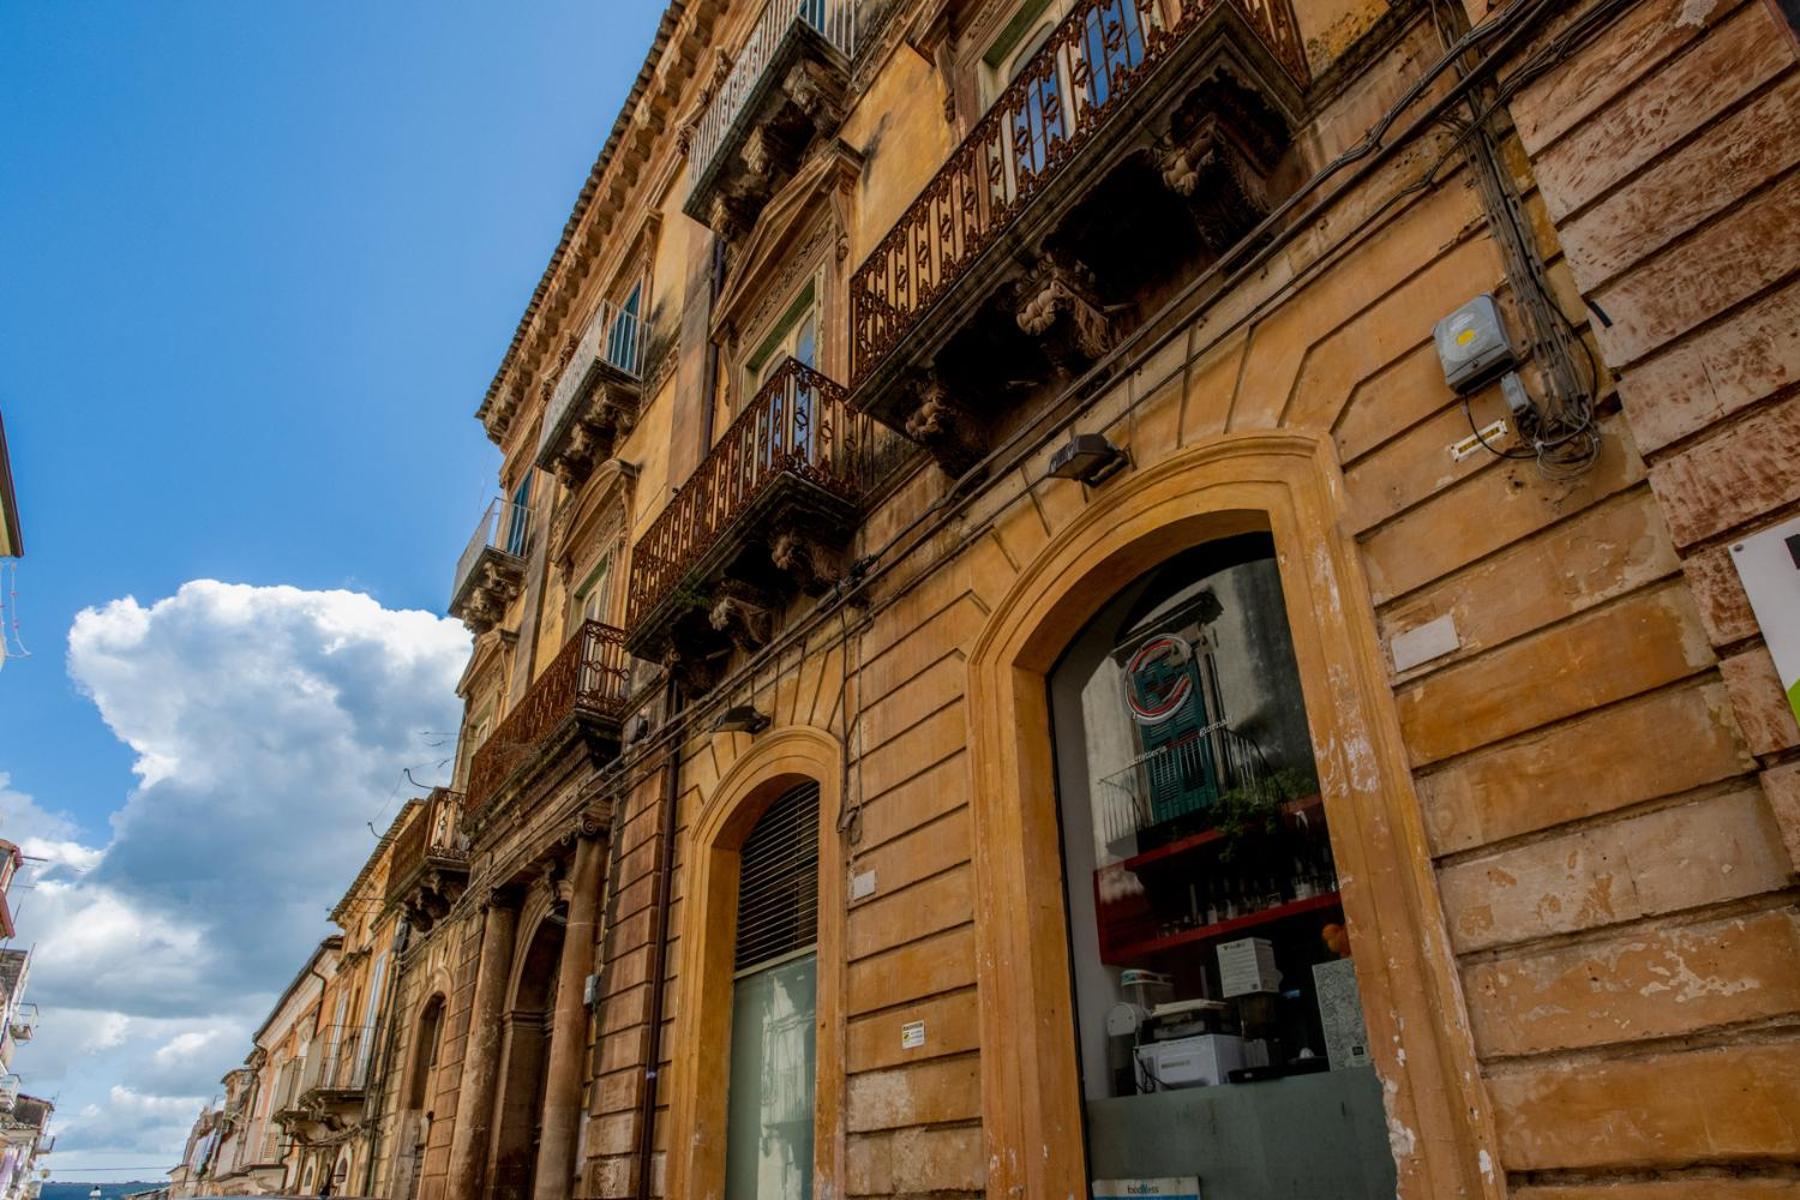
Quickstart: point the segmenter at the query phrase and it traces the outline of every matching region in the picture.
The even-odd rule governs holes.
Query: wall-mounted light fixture
[[[1126,454],[1101,434],[1075,434],[1051,456],[1048,473],[1051,477],[1076,480],[1091,486],[1098,484],[1125,467],[1129,461]]]
[[[767,728],[771,723],[771,718],[751,705],[743,704],[729,707],[716,719],[712,727],[712,732],[745,732],[753,735]]]

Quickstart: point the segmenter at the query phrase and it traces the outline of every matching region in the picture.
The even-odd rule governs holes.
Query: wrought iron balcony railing
[[[436,788],[427,799],[423,811],[398,834],[390,856],[387,883],[387,900],[392,902],[414,887],[423,873],[433,867],[466,872],[472,855],[462,843],[459,818],[462,805],[461,795],[444,788]]]
[[[782,60],[781,49],[790,38],[812,32],[849,59],[855,55],[857,0],[769,0],[751,35],[737,53],[729,72],[699,120],[689,149],[691,174],[699,182],[716,172],[721,150],[731,140],[741,117],[753,108],[752,99],[772,82],[772,66]]]
[[[536,461],[539,467],[553,472],[567,484],[579,483],[599,460],[610,456],[613,440],[632,426],[639,401],[638,388],[645,365],[647,323],[637,313],[635,305],[627,310],[609,301],[602,302],[576,346],[550,394],[542,424]]]
[[[856,506],[867,490],[872,459],[871,420],[850,407],[843,387],[791,357],[777,370],[725,432],[633,550],[629,581],[629,625],[634,645],[640,641],[641,627],[685,585],[693,588],[724,539],[767,513],[764,502],[785,482],[797,483],[843,505]]]
[[[461,618],[478,633],[492,626],[520,587],[534,531],[534,516],[532,506],[496,496],[488,505],[457,563],[448,612]]]
[[[1288,74],[1303,82],[1307,71],[1297,25],[1285,0],[1081,0],[995,101],[851,279],[852,319],[851,387],[858,390],[920,320],[992,245],[996,244],[1158,69],[1213,10],[1228,5],[1237,9]]]
[[[16,1006],[10,1020],[10,1031],[14,1039],[22,1043],[30,1041],[34,1036],[39,1016],[39,1009],[36,1004],[27,1002]]]
[[[463,815],[470,820],[483,813],[503,784],[538,754],[558,727],[571,718],[587,718],[615,728],[623,716],[629,696],[630,669],[622,631],[597,621],[587,621],[576,631],[519,702],[471,758]]]

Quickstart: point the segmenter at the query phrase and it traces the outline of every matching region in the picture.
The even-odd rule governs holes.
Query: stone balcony
[[[674,665],[690,690],[705,691],[711,668],[734,647],[756,650],[771,636],[775,607],[797,589],[819,595],[838,579],[875,462],[871,422],[848,406],[842,386],[791,358],[780,367],[732,423],[632,551],[626,647],[638,657]]]
[[[494,811],[532,789],[540,780],[559,778],[579,762],[595,767],[615,754],[629,697],[630,671],[622,631],[595,620],[582,624],[471,759],[461,820],[472,835],[490,821]]]
[[[1303,108],[1307,73],[1297,25],[1285,0],[1079,0],[851,277],[851,403],[925,445],[952,474],[967,470],[1007,429],[1022,396],[1053,382],[1079,377],[1180,285],[1240,243],[1299,177],[1287,137]]]
[[[390,859],[386,893],[387,903],[401,906],[411,927],[422,934],[444,917],[466,889],[472,859],[461,832],[462,794],[438,787],[426,798],[423,811],[398,834]]]
[[[542,424],[536,463],[570,488],[580,487],[598,464],[613,456],[614,445],[633,428],[642,399],[640,392],[645,359],[645,323],[637,312],[603,301],[578,341],[567,349],[561,371],[550,394]]]
[[[447,612],[461,619],[477,637],[501,622],[507,606],[522,592],[527,558],[535,528],[533,508],[496,496],[489,504],[458,561]]]
[[[856,0],[769,0],[751,33],[716,84],[694,123],[686,131],[692,189],[684,211],[730,241],[749,228],[763,205],[795,168],[814,138],[832,133],[840,123],[857,34]]]

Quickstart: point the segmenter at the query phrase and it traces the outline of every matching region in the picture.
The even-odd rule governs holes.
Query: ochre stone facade
[[[724,1196],[740,848],[763,812],[800,782],[820,786],[811,1180],[816,1196],[1084,1196],[1088,1174],[1048,678],[1110,597],[1176,554],[1240,534],[1271,538],[1395,1177],[1403,1197],[1663,1200],[1786,1195],[1800,1184],[1799,733],[1726,550],[1733,540],[1800,510],[1800,114],[1796,40],[1780,8],[1763,0],[1627,0],[1453,7],[1359,0],[1218,6],[1140,1],[897,0],[860,5],[853,41],[822,14],[795,59],[770,50],[762,3],[674,3],[479,414],[505,458],[500,487],[525,516],[478,536],[463,612],[478,629],[458,777],[468,885],[420,899],[396,984],[388,1090],[370,1103],[392,1134],[371,1194],[400,1198]],[[934,176],[982,138],[1009,30],[1041,10],[1064,20],[1056,54],[1083,54],[1080,30],[1126,21],[1157,66],[1106,103],[1072,148],[1012,137],[999,175]],[[1496,380],[1461,398],[1444,381],[1432,324],[1481,292],[1498,297],[1534,404],[1566,386],[1598,435],[1588,463],[1450,450],[1512,412]],[[755,70],[790,72],[754,90],[693,206],[708,111]],[[1084,483],[1052,459],[1072,433],[1105,435],[1125,465]],[[823,381],[781,385],[780,355],[803,356]]]

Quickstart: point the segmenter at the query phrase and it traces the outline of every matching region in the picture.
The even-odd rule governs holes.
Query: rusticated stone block
[[[1759,628],[1734,563],[1725,547],[1713,546],[1683,560],[1682,567],[1702,622],[1713,645],[1718,646],[1746,639],[1757,634]]]
[[[1726,1162],[1755,1158],[1793,1160],[1800,1154],[1800,1044],[1787,1042],[1659,1054],[1582,1065],[1578,1070],[1556,1061],[1491,1077],[1487,1085],[1494,1104],[1503,1164],[1509,1170],[1592,1169],[1629,1166],[1637,1169]]]
[[[1792,910],[1780,910],[1687,926],[1650,929],[1603,941],[1474,965],[1465,972],[1466,993],[1479,1051],[1485,1056],[1521,1055],[1687,1034],[1708,1028],[1800,1012],[1800,921]]]
[[[1682,804],[1461,863],[1440,872],[1440,885],[1453,943],[1459,952],[1530,940],[1763,893],[1786,886],[1789,868],[1758,788]]]
[[[1733,708],[1749,750],[1758,755],[1773,754],[1800,745],[1800,730],[1770,653],[1765,646],[1758,645],[1720,662],[1719,668],[1728,690]]]
[[[1787,851],[1791,870],[1800,871],[1800,762],[1793,762],[1765,771],[1761,777],[1764,791]]]
[[[1617,384],[1628,421],[1642,452],[1650,454],[1766,397],[1800,378],[1800,283],[1793,283],[1739,310],[1730,321],[1699,332],[1658,353],[1626,372]]]
[[[1800,398],[1790,397],[1776,407],[1759,413],[1651,468],[1650,481],[1662,504],[1677,545],[1686,545],[1724,532],[1800,498]]]
[[[1516,1189],[1511,1192],[1512,1200],[1770,1200],[1785,1199],[1794,1195],[1795,1183],[1791,1178],[1748,1178],[1723,1174],[1672,1180],[1620,1180],[1601,1183]]]

